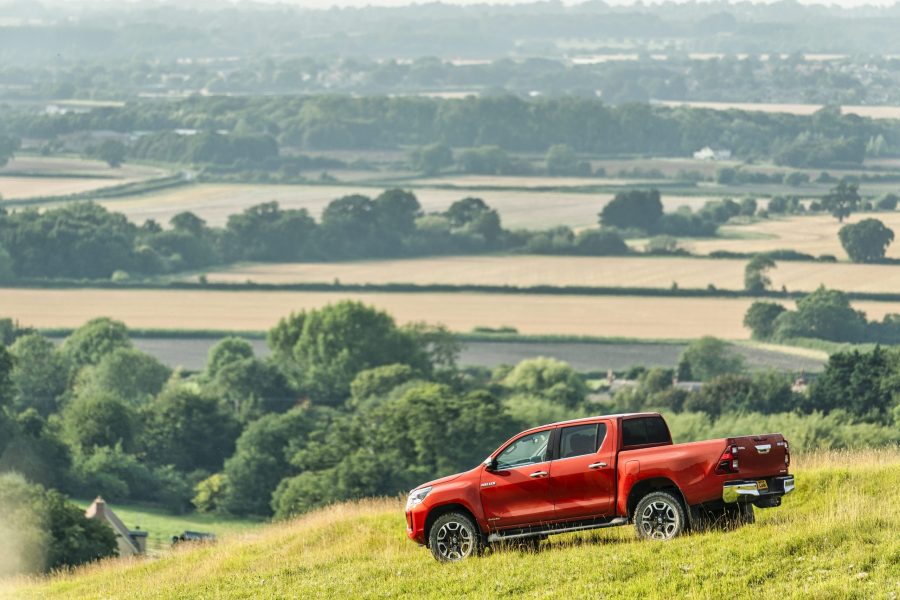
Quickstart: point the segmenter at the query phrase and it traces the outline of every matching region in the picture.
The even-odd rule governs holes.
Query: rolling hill
[[[758,523],[735,530],[717,530],[685,536],[668,543],[639,543],[630,527],[552,538],[535,554],[509,549],[495,550],[478,559],[450,565],[437,564],[426,551],[405,539],[401,503],[396,499],[376,499],[338,505],[209,546],[175,551],[157,560],[110,561],[54,577],[0,583],[0,594],[18,598],[517,598],[711,598],[739,597],[814,598],[897,598],[900,590],[900,449],[813,455],[797,468],[798,489],[780,508],[757,511]]]

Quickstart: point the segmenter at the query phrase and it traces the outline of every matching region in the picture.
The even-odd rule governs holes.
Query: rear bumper
[[[732,503],[740,501],[755,502],[762,500],[778,498],[793,491],[795,487],[794,475],[788,475],[756,480],[739,480],[726,482],[723,486],[722,498],[725,503]],[[765,489],[760,489],[759,481],[766,481]]]

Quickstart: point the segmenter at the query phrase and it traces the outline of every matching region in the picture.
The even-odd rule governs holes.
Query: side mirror
[[[484,461],[484,463],[486,470],[491,471],[495,471],[497,467],[497,462],[495,458],[489,457]]]

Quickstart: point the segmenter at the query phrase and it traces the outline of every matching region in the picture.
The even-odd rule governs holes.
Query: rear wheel
[[[685,511],[679,499],[669,492],[657,491],[644,496],[637,505],[634,515],[635,528],[639,536],[644,539],[661,540],[668,540],[684,532],[687,524]]]
[[[482,546],[481,534],[476,525],[468,515],[458,512],[452,512],[441,516],[434,522],[429,533],[429,547],[436,560],[443,562],[458,561],[480,553]]]

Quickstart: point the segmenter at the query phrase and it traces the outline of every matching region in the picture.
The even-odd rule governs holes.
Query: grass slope
[[[893,450],[817,455],[797,470],[799,488],[780,508],[758,511],[758,524],[731,531],[714,531],[686,536],[667,543],[638,542],[631,527],[551,538],[536,555],[510,550],[492,551],[482,558],[449,565],[437,564],[424,550],[405,539],[401,504],[395,500],[371,500],[339,505],[212,546],[178,551],[158,560],[111,561],[51,578],[8,583],[1,591],[20,598],[448,598],[712,598],[760,596],[786,598],[894,598],[900,591],[900,450]]]

